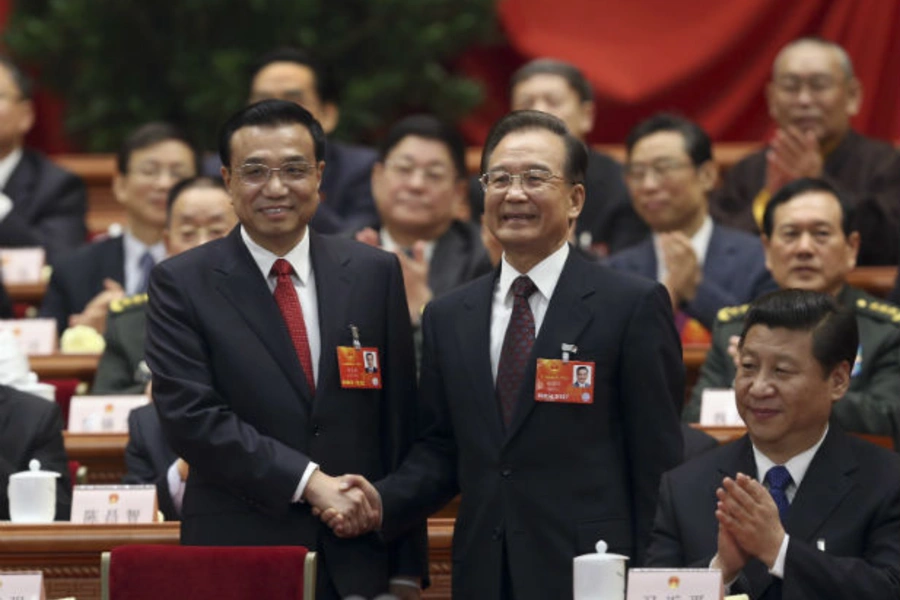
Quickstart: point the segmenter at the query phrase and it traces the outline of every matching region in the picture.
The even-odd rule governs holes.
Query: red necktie
[[[496,390],[505,426],[509,426],[517,403],[535,336],[535,323],[528,299],[537,289],[534,283],[526,276],[519,276],[513,283],[511,288],[514,295],[513,308],[509,324],[506,330],[497,371]]]
[[[294,272],[293,268],[287,260],[280,258],[275,261],[271,273],[277,276],[277,282],[274,292],[274,296],[287,327],[311,391],[315,392],[315,384],[313,367],[307,332],[299,299],[291,277]]]

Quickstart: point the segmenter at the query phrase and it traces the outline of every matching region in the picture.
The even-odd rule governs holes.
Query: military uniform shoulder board
[[[719,310],[717,314],[717,320],[720,322],[725,323],[737,320],[743,318],[749,309],[750,304],[744,304],[742,305],[725,307]]]
[[[855,308],[856,312],[867,315],[882,321],[892,322],[900,326],[900,308],[890,303],[879,300],[870,300],[863,298],[856,299]]]
[[[141,306],[147,303],[148,299],[148,295],[146,293],[142,293],[112,301],[110,305],[110,311],[113,313],[121,313],[135,307]]]

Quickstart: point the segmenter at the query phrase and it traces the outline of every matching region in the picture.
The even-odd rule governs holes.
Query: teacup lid
[[[630,559],[625,555],[611,553],[607,553],[608,545],[605,541],[601,540],[595,544],[596,553],[580,555],[574,559],[577,562],[597,562],[622,561]]]
[[[25,479],[48,478],[56,478],[60,477],[60,473],[53,471],[44,471],[40,470],[41,464],[38,459],[31,459],[29,463],[29,470],[20,472],[10,475],[10,479]]]

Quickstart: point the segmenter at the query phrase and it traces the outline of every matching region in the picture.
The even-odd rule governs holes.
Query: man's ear
[[[337,126],[339,119],[339,108],[335,102],[327,102],[322,104],[322,109],[320,115],[320,123],[323,129],[326,134],[331,134]]]
[[[848,391],[851,379],[851,373],[852,367],[847,361],[843,361],[834,368],[829,375],[831,391],[831,402],[834,403],[841,399]]]

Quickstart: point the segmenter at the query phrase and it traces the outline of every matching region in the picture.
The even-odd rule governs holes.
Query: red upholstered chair
[[[252,547],[210,547],[163,545],[129,545],[115,548],[110,552],[104,552],[102,560],[102,600],[192,600],[208,598],[219,598],[231,600],[255,600],[262,598],[285,600],[313,600],[315,594],[316,554],[298,546]]]

